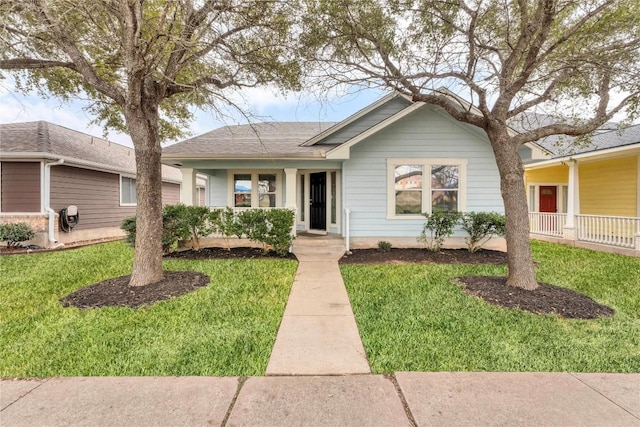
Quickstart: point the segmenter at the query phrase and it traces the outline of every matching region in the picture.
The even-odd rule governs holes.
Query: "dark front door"
[[[540,199],[539,210],[540,212],[553,213],[557,212],[557,186],[540,186]]]
[[[322,172],[318,173],[310,173],[310,228],[317,230],[326,230],[326,172]]]

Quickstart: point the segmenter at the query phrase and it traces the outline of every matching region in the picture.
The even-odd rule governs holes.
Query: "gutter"
[[[65,162],[63,158],[59,158],[56,162],[45,163],[44,176],[44,199],[45,211],[49,214],[48,235],[49,242],[54,244],[58,242],[55,237],[55,211],[50,207],[51,189],[51,167],[61,165]]]

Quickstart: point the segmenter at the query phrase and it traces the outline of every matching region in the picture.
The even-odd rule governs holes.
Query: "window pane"
[[[330,176],[331,182],[331,222],[332,224],[336,224],[337,209],[336,204],[337,206],[336,191],[336,186],[337,176],[336,172],[331,172]]]
[[[272,193],[276,191],[276,174],[259,174],[258,187],[260,193]]]
[[[236,193],[235,196],[235,206],[238,207],[251,207],[251,194],[249,193]]]
[[[251,201],[252,183],[251,174],[234,174],[234,207],[251,207]]]
[[[122,177],[121,184],[121,192],[122,198],[121,202],[124,204],[136,204],[136,180],[132,178]]]
[[[395,190],[397,191],[411,189],[416,189],[421,190],[422,186],[422,166],[411,166],[404,165],[400,166],[396,166],[394,170],[395,180]]]
[[[259,207],[276,207],[276,199],[275,195],[276,187],[276,174],[258,174]]]
[[[251,192],[252,188],[251,174],[234,174],[234,192],[238,193],[243,192]]]
[[[433,165],[431,172],[431,183],[432,189],[458,189],[459,173],[458,171],[459,167],[457,166],[439,166]]]
[[[260,194],[259,197],[259,207],[275,207],[276,205],[276,201],[275,194]]]
[[[301,174],[300,178],[301,178],[300,186],[301,192],[300,190],[301,198],[300,203],[298,209],[299,207],[300,217],[300,221],[304,221],[305,219],[305,208],[306,204],[305,189],[305,176]]]
[[[402,165],[394,167],[394,175],[395,181],[394,185],[395,191],[395,213],[398,215],[418,215],[423,212],[422,205],[422,177],[423,175],[422,166],[416,165]]]
[[[458,210],[458,191],[448,191],[436,190],[432,192],[432,212],[437,211],[449,212],[453,212]]]

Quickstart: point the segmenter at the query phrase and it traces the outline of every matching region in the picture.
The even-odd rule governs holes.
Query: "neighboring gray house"
[[[119,227],[123,218],[134,215],[136,210],[135,189],[135,176],[136,172],[134,150],[124,146],[43,121],[6,124],[0,124],[0,222],[27,222],[39,233],[38,244],[48,247],[58,242],[66,243],[123,236]],[[163,203],[171,204],[180,202],[181,171],[163,164]],[[78,225],[69,233],[58,231],[58,212],[70,205],[77,205],[80,216]]]
[[[352,247],[372,246],[385,239],[396,246],[414,246],[426,219],[420,213],[431,212],[434,207],[464,211],[504,211],[499,184],[499,176],[492,149],[485,133],[478,128],[458,122],[440,108],[420,102],[416,103],[400,95],[389,95],[339,123],[264,123],[224,127],[168,147],[163,150],[163,163],[181,168],[183,174],[182,199],[187,203],[195,203],[195,174],[205,174],[208,182],[208,205],[212,207],[254,208],[287,207],[297,211],[297,231],[302,232],[335,234],[347,237]],[[535,146],[530,146],[525,155],[542,157],[542,151]],[[458,246],[464,245],[462,232],[450,244]]]

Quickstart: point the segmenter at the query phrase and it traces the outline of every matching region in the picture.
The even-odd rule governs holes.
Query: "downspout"
[[[51,195],[51,167],[60,165],[64,163],[64,159],[58,159],[57,161],[49,163],[45,163],[44,176],[44,203],[46,212],[49,214],[48,235],[49,242],[54,244],[58,242],[55,238],[55,211],[50,207]]]

